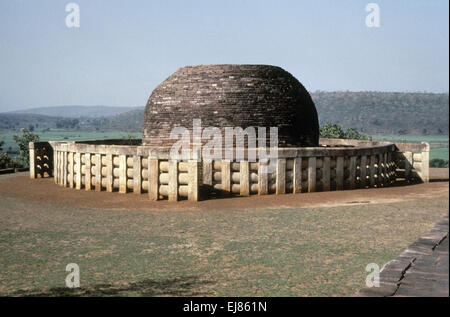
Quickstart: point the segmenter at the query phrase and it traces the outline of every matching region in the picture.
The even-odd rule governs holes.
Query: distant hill
[[[449,94],[419,93],[373,92],[318,92],[310,93],[317,109],[321,125],[331,122],[339,124],[346,128],[353,127],[364,133],[371,135],[449,135]],[[117,128],[141,130],[144,108],[142,108],[120,114],[105,120],[104,126],[113,129]]]
[[[31,130],[38,129],[50,129],[56,127],[56,122],[62,118],[56,117],[36,114],[20,113],[0,113],[0,131],[17,131],[23,128],[27,128]]]
[[[124,107],[102,106],[85,106],[71,105],[69,106],[61,106],[47,107],[33,108],[15,111],[8,113],[25,113],[59,117],[82,118],[110,117],[118,114],[132,110],[138,107]]]
[[[144,115],[144,107],[126,112],[118,114],[112,117],[107,119],[108,128],[120,131],[133,131],[140,132],[142,128],[143,119]]]
[[[441,135],[449,133],[449,94],[421,93],[375,92],[315,92],[310,95],[315,103],[319,116],[320,124],[331,122],[337,123],[347,128],[353,127],[364,133],[374,135]]]
[[[331,122],[339,124],[346,128],[353,127],[366,134],[373,135],[449,135],[449,94],[377,92],[322,92],[318,91],[310,94],[317,108],[321,125]],[[53,116],[38,114],[30,114],[18,112],[12,113],[0,113],[0,131],[18,130],[22,127],[33,126],[36,130],[57,128],[81,131],[105,131],[140,132],[144,113],[144,107],[138,107],[74,106],[74,111],[68,111],[69,107],[53,107],[40,109],[53,109],[54,113],[59,113],[56,108],[66,109],[64,115]],[[106,115],[115,111],[115,115]],[[95,115],[101,112],[102,116]]]
[[[111,117],[105,118],[92,118],[85,120],[81,123],[81,128],[84,130],[114,131],[131,132],[140,132],[142,128],[142,125],[144,113],[144,107],[140,107],[140,108],[122,113],[116,115]]]

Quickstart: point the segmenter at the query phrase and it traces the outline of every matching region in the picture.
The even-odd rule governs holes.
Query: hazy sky
[[[362,1],[358,0],[262,1],[212,1],[168,1],[80,0],[76,1],[46,0],[0,0],[0,112],[33,107],[61,105],[144,105],[153,89],[178,68],[185,65],[226,63],[245,64],[269,64],[281,66],[300,80],[308,90],[350,90],[415,91],[448,92],[449,80],[449,32],[448,0]],[[65,5],[70,2],[76,2],[80,8],[80,28],[67,28],[65,22],[66,16]],[[370,2],[376,2],[380,8],[380,28],[368,28],[365,23],[366,14],[365,7]]]

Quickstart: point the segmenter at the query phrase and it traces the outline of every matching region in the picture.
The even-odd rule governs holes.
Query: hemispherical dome
[[[146,106],[143,125],[143,144],[152,145],[168,146],[177,141],[170,138],[170,132],[174,127],[181,126],[192,131],[193,119],[201,119],[202,127],[217,127],[221,129],[224,136],[225,127],[240,127],[244,129],[248,127],[266,127],[268,139],[270,127],[278,127],[278,138],[280,147],[298,146],[318,146],[319,130],[317,111],[314,104],[308,92],[298,80],[280,67],[265,65],[201,65],[182,67],[159,85],[152,93]]]

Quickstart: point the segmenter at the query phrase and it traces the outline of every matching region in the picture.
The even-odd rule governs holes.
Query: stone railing
[[[198,189],[201,184],[201,164],[195,161],[179,162],[169,160],[169,148],[162,148],[132,145],[117,145],[119,140],[108,140],[107,142],[101,141],[73,142],[50,142],[54,152],[54,167],[55,183],[70,188],[100,191],[105,190],[109,192],[117,191],[121,193],[132,192],[136,194],[147,192],[151,200],[157,200],[167,198],[171,201],[175,201],[184,198],[194,201],[198,200]],[[120,140],[123,144],[130,141]]]
[[[398,154],[397,158],[398,164],[397,176],[400,178],[403,178],[409,181],[419,180],[423,182],[429,182],[429,159],[430,145],[426,141],[421,143],[396,143],[398,150]]]
[[[29,142],[29,151],[30,177],[32,178],[49,177],[53,176],[53,150],[51,145],[47,142]]]
[[[406,143],[394,142],[397,150],[395,161],[397,162],[396,175],[398,179],[405,179],[409,181],[416,181],[429,182],[429,158],[430,146],[428,142],[414,143]],[[348,145],[358,147],[367,147],[385,144],[391,144],[390,142],[382,141],[365,141],[357,140],[335,139],[320,139],[320,144],[326,144],[332,146]]]
[[[39,169],[37,155],[50,159],[47,170],[52,164],[55,183],[70,188],[124,193],[133,192],[137,194],[147,193],[151,200],[167,199],[173,201],[186,198],[193,201],[205,198],[212,192],[245,196],[255,194],[263,195],[338,190],[389,186],[400,178],[409,180],[418,179],[428,182],[428,162],[429,148],[428,144],[395,144],[388,142],[333,139],[320,139],[321,147],[279,148],[277,159],[263,159],[250,162],[244,159],[239,162],[226,160],[198,161],[174,161],[169,158],[170,148],[139,145],[141,140],[106,140],[74,142],[60,142],[52,141],[46,146],[42,142],[30,144],[30,158],[34,156],[34,167],[29,169],[32,176],[36,174],[35,170]],[[269,164],[275,168],[267,174],[262,170]]]
[[[245,161],[235,162],[224,160],[208,162],[203,161],[203,184],[221,192],[243,195],[260,194],[280,194],[350,189],[388,186],[396,180],[395,145],[391,143],[375,145],[364,147],[352,147],[348,144],[343,143],[339,144],[327,144],[329,140],[321,139],[321,147],[283,148],[278,149],[278,157],[274,163],[275,171],[271,173],[262,173],[263,161],[253,163]],[[271,164],[270,159],[263,164]]]

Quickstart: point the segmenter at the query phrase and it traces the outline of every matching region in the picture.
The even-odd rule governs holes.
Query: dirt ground
[[[166,201],[150,202],[146,195],[123,194],[69,189],[58,186],[50,179],[30,180],[26,174],[0,176],[0,296],[351,296],[364,286],[366,275],[365,267],[369,263],[376,263],[381,267],[399,254],[426,232],[448,212],[448,183],[433,183],[381,189],[302,194],[275,195],[217,199],[193,203],[186,201],[171,203]],[[66,269],[67,263],[78,263],[81,271],[81,289],[65,288]]]
[[[265,208],[294,208],[339,206],[361,204],[386,203],[447,197],[449,193],[448,182],[438,182],[386,188],[364,189],[340,191],[277,195],[219,198],[195,202],[183,201],[175,202],[161,201],[151,202],[146,194],[137,195],[132,193],[125,194],[79,190],[64,188],[55,184],[53,178],[31,179],[25,175],[16,177],[0,178],[0,196],[33,202],[60,205],[68,205],[83,208],[96,208],[118,210],[135,210],[162,211],[166,210],[181,211],[192,211]]]

